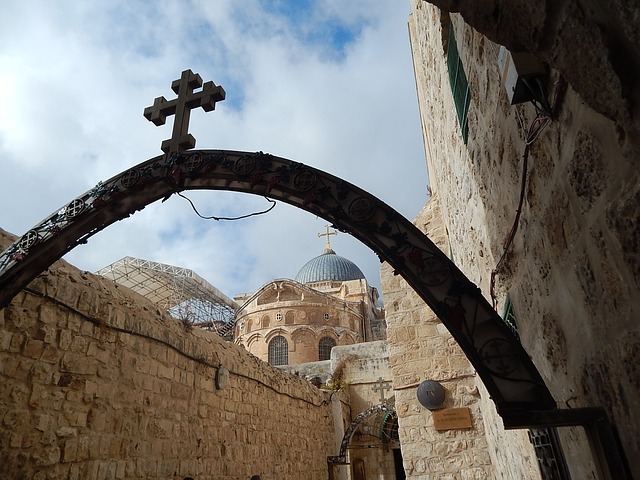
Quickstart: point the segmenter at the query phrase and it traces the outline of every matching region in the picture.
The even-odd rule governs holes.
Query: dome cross
[[[328,225],[325,225],[326,233],[317,233],[318,237],[321,237],[326,236],[326,245],[325,249],[331,249],[330,242],[330,235],[337,235],[337,230],[333,230],[333,232],[330,232],[330,225],[326,224]]]

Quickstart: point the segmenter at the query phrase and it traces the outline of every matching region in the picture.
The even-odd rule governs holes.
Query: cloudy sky
[[[227,96],[212,112],[194,111],[189,131],[197,138],[197,148],[262,151],[304,163],[338,176],[374,194],[408,218],[414,218],[427,199],[427,179],[407,30],[409,0],[317,0],[200,0],[60,0],[2,0],[0,10],[0,227],[19,235],[94,185],[160,153],[161,140],[171,137],[172,118],[158,128],[144,118],[142,112],[158,96],[175,97],[169,86],[187,68],[225,88]],[[95,271],[128,255],[193,269],[227,295],[254,291],[272,278],[292,278],[306,261],[322,252],[325,241],[317,236],[327,221],[279,202],[271,213],[232,223],[198,219],[187,202],[175,195],[165,203],[157,203],[99,233],[64,257],[81,269]],[[268,208],[265,198],[232,192],[186,192],[203,215],[238,216]],[[379,261],[372,251],[345,233],[330,239],[335,252],[356,262],[372,285],[379,286]]]

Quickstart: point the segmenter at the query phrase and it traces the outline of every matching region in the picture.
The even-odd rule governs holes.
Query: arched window
[[[269,343],[268,350],[268,363],[272,365],[288,365],[288,343],[285,337],[278,335],[272,339]]]
[[[336,342],[333,338],[329,337],[322,337],[319,342],[319,360],[321,361],[326,360],[330,360],[331,349],[336,346]]]
[[[285,324],[288,325],[293,325],[295,322],[295,316],[293,311],[288,311],[285,315]]]

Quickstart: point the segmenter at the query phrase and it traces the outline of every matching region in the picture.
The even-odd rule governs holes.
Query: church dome
[[[323,253],[307,262],[300,270],[295,277],[295,281],[304,284],[325,281],[343,281],[359,279],[364,279],[365,277],[359,267],[349,260],[336,254],[334,250],[329,247],[324,249]]]

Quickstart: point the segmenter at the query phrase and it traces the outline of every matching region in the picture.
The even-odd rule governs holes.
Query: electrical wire
[[[527,182],[528,162],[530,147],[539,136],[546,126],[550,124],[553,118],[555,118],[566,89],[566,84],[562,76],[554,83],[554,90],[552,106],[544,109],[540,109],[536,102],[532,102],[538,113],[530,125],[524,139],[525,146],[522,158],[522,168],[521,181],[518,205],[513,223],[510,231],[504,243],[502,255],[491,273],[490,280],[490,292],[493,308],[497,309],[497,299],[495,293],[495,280],[497,275],[504,265],[510,248],[513,242],[518,228],[524,202]]]
[[[232,221],[239,220],[251,217],[268,213],[275,207],[277,202],[267,197],[263,197],[272,204],[268,209],[261,211],[235,217],[228,217],[206,216],[202,215],[198,210],[192,200],[180,192],[176,192],[178,196],[188,201],[192,208],[195,213],[201,218],[206,220],[227,221]]]
[[[109,324],[91,316],[49,295],[28,287],[23,289],[26,293],[36,296],[41,299],[44,298],[69,311],[79,316],[98,327],[107,329],[121,333],[146,339],[160,344],[172,350],[191,361],[216,370],[222,366],[219,355],[214,351],[218,358],[219,364],[215,365],[209,362],[204,358],[199,356],[195,356],[186,352],[170,342],[147,334]],[[257,378],[238,372],[229,370],[230,374],[256,383],[270,390],[279,395],[283,395],[292,399],[301,401],[315,407],[321,407],[329,404],[332,400],[333,396],[339,389],[332,391],[329,396],[318,403],[309,400],[305,398],[282,391]]]

